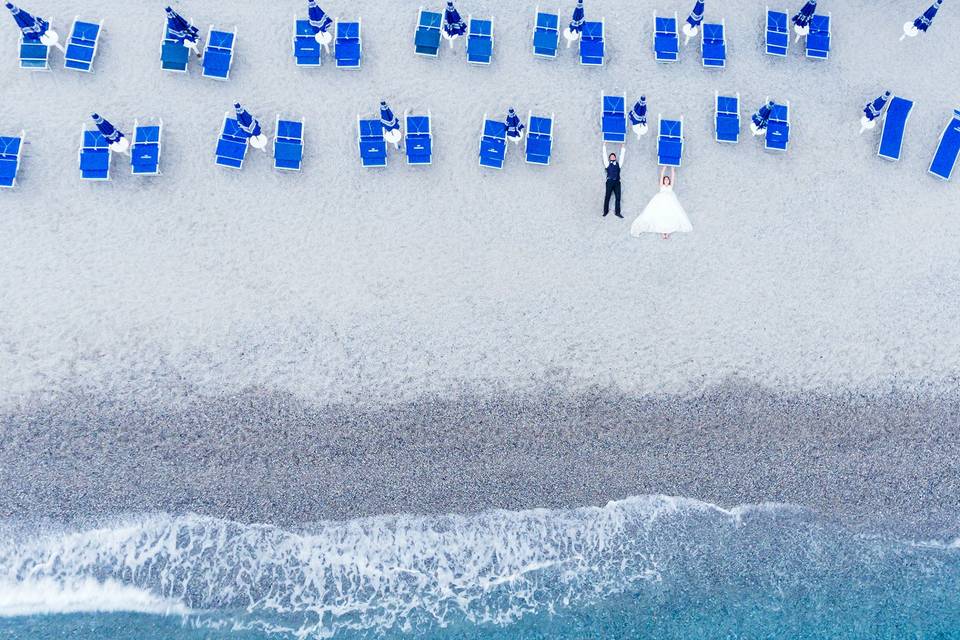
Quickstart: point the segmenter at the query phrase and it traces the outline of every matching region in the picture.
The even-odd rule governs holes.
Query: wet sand
[[[287,395],[259,393],[217,398],[180,397],[163,404],[121,405],[102,397],[79,394],[25,404],[2,417],[0,447],[0,517],[69,521],[136,512],[192,512],[244,521],[290,525],[322,519],[341,519],[400,512],[429,513],[590,505],[641,494],[679,495],[727,506],[770,501],[796,503],[851,522],[866,520],[949,535],[960,521],[960,395],[928,397],[903,393],[883,396],[787,394],[745,385],[729,384],[695,396],[628,398],[606,390],[572,396],[555,387],[532,394],[428,399],[387,408],[316,407]]]

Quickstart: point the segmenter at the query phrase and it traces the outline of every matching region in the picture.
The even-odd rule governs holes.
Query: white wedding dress
[[[672,185],[666,186],[662,185],[658,194],[654,196],[644,210],[633,223],[630,230],[632,236],[639,237],[644,233],[670,234],[677,232],[692,232],[692,226],[684,209],[673,190]]]

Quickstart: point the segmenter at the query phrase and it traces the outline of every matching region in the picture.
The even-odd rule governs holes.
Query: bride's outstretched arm
[[[676,169],[675,167],[671,167],[671,182],[673,186],[676,186]]]
[[[661,166],[660,169],[660,175],[659,179],[658,184],[662,184],[664,176],[665,176],[666,168],[665,166]]]

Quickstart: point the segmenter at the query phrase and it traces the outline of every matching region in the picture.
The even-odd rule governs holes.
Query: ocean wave
[[[888,557],[889,549],[872,546],[844,552],[843,541],[823,529],[809,512],[786,505],[757,505],[726,509],[689,499],[651,496],[610,503],[603,507],[562,510],[498,511],[466,516],[396,516],[318,523],[300,530],[244,524],[195,515],[130,517],[109,527],[11,537],[0,531],[0,584],[7,586],[5,615],[96,610],[102,605],[158,613],[191,614],[195,625],[259,627],[301,638],[332,637],[342,630],[424,629],[462,622],[506,626],[529,614],[587,605],[607,598],[659,589],[664,593],[694,589],[704,581],[747,575],[760,585],[769,580],[775,592],[784,574],[825,567],[836,572],[836,557],[854,557],[858,571]],[[46,593],[45,607],[29,605]]]
[[[114,580],[100,581],[93,578],[70,579],[44,577],[46,578],[11,581],[0,581],[0,617],[17,617],[48,614],[127,612],[167,615],[187,615],[192,612],[180,602],[161,598],[147,590],[122,584]]]

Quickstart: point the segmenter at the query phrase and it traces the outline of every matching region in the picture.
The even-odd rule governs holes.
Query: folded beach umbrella
[[[384,139],[398,148],[402,135],[400,122],[386,101],[380,101],[380,121],[383,126],[384,135]]]
[[[815,12],[817,5],[817,0],[807,0],[799,12],[792,17],[792,21],[794,28],[798,41],[801,36],[806,36],[809,32],[809,25]]]
[[[126,152],[129,146],[129,142],[123,133],[108,121],[95,112],[90,116],[97,128],[103,136],[105,140],[109,143],[111,150],[122,153]]]
[[[904,23],[904,35],[900,37],[901,42],[905,37],[915,37],[921,32],[926,32],[932,23],[937,14],[939,9],[944,0],[936,0],[924,13],[911,23]]]
[[[864,115],[861,120],[861,128],[860,133],[867,129],[873,129],[876,125],[876,120],[880,118],[882,112],[892,95],[890,91],[885,91],[884,94],[872,101],[867,103],[863,111]]]
[[[58,46],[59,37],[50,27],[49,23],[38,16],[36,17],[22,9],[9,2],[5,2],[5,6],[11,13],[22,33],[25,40],[38,40],[43,44],[49,46]]]
[[[568,44],[568,48],[579,38],[582,31],[585,20],[584,0],[577,0],[577,4],[573,11],[572,18],[567,28],[565,29],[564,34]]]
[[[452,0],[448,0],[444,15],[442,28],[444,36],[449,39],[452,47],[455,38],[465,35],[467,28],[466,24],[455,7]]]
[[[234,104],[237,123],[240,129],[249,137],[251,146],[261,150],[265,150],[267,141],[266,137],[262,132],[261,124],[238,102]]]
[[[766,130],[774,104],[771,100],[756,111],[751,118],[751,128],[754,135],[759,135]]]
[[[317,4],[316,0],[308,0],[308,22],[315,31],[315,40],[329,50],[328,48],[333,36],[329,30],[333,23],[333,19]]]
[[[704,13],[705,5],[704,0],[697,0],[683,27],[684,34],[686,35],[686,43],[698,33],[700,26],[704,19]]]
[[[522,123],[514,108],[510,108],[505,122],[506,128],[506,135],[509,140],[518,144],[522,138],[525,127]]]
[[[195,43],[199,40],[199,29],[185,19],[168,5],[165,9],[167,17],[167,28],[168,36],[182,43],[186,42]]]
[[[641,95],[639,100],[635,104],[629,113],[628,116],[634,132],[639,138],[647,133],[647,106],[645,96]]]

